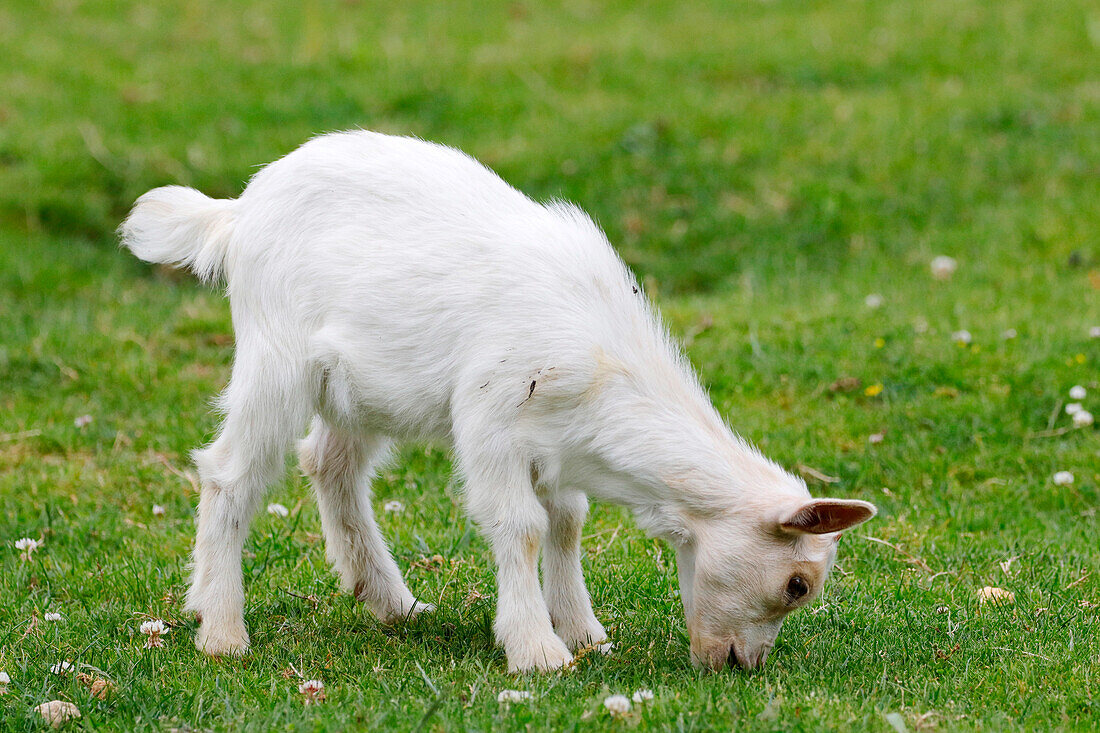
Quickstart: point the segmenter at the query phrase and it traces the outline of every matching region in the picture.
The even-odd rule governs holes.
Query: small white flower
[[[869,435],[868,439],[869,443],[874,444],[878,444],[883,442],[885,438],[885,433],[880,432]]]
[[[70,702],[59,700],[53,700],[34,707],[34,710],[40,714],[42,718],[54,728],[59,728],[69,720],[80,718],[81,714],[77,706]]]
[[[44,614],[44,620],[48,622],[56,622],[62,620],[62,615],[59,613],[53,612],[49,612]]]
[[[24,537],[15,541],[14,545],[17,550],[20,550],[20,560],[29,561],[32,555],[41,545],[40,541],[30,538]]]
[[[74,419],[74,423],[75,427],[79,428],[83,428],[93,422],[94,418],[90,415],[85,414]]]
[[[1075,427],[1086,427],[1092,425],[1094,422],[1094,416],[1087,410],[1082,409],[1073,414],[1072,418],[1072,422]]]
[[[917,316],[913,321],[912,326],[915,333],[921,334],[926,333],[929,329],[930,325],[926,318]]]
[[[1089,329],[1089,336],[1092,338],[1100,338],[1100,326],[1094,326]]]
[[[528,691],[505,689],[500,692],[497,697],[498,703],[504,705],[526,701],[531,699],[531,693]]]
[[[930,263],[930,267],[932,274],[936,279],[943,280],[947,280],[953,275],[957,268],[958,264],[954,258],[944,255],[939,255],[932,259]]]
[[[9,674],[3,671],[0,671],[0,685],[5,685],[10,684],[11,680]]]
[[[1010,328],[1005,330],[1002,334],[1002,339],[1008,340],[1015,339],[1018,335],[1017,329]]]
[[[299,686],[299,692],[302,694],[312,694],[324,690],[324,683],[320,680],[314,679],[312,680],[303,681]]]
[[[1083,405],[1078,402],[1074,402],[1066,404],[1065,409],[1065,413],[1070,416],[1074,415],[1079,412],[1083,409]]]
[[[142,623],[139,628],[140,633],[147,635],[149,637],[146,641],[144,647],[147,648],[155,648],[164,646],[165,643],[162,636],[168,633],[169,629],[165,623],[159,619],[154,619]]]
[[[951,339],[956,342],[962,344],[970,344],[972,340],[972,336],[970,332],[964,329],[956,331],[951,334]]]
[[[1058,471],[1053,475],[1052,480],[1055,485],[1062,486],[1071,485],[1074,481],[1074,475],[1068,471]]]
[[[654,698],[654,694],[652,690],[646,689],[639,689],[634,692],[632,699],[635,704],[641,704],[652,701]]]
[[[401,501],[395,500],[390,500],[385,503],[383,507],[384,512],[389,513],[401,513],[405,510],[405,506]]]
[[[1081,400],[1085,399],[1087,392],[1083,386],[1079,385],[1074,385],[1069,391],[1069,397],[1074,400]]]
[[[168,628],[162,620],[158,619],[142,622],[139,628],[140,633],[148,635],[163,634],[168,632]]]
[[[277,503],[270,503],[267,507],[267,512],[270,514],[282,518],[289,516],[289,510],[284,505]]]
[[[875,293],[873,293],[866,296],[864,301],[866,306],[871,309],[878,309],[883,305],[884,299],[882,295]]]
[[[628,714],[632,707],[630,699],[623,695],[611,695],[604,700],[603,705],[612,716],[620,716]]]
[[[320,703],[325,700],[325,686],[321,680],[314,679],[302,682],[299,686],[299,691],[305,698],[304,703],[307,705]]]
[[[52,674],[59,675],[63,675],[73,670],[73,665],[68,661],[62,661],[51,666],[50,671]]]
[[[164,506],[156,504],[153,504],[151,511],[154,516],[164,516],[166,511]]]

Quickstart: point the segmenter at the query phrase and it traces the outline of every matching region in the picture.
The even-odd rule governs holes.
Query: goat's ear
[[[799,533],[824,534],[839,532],[858,525],[872,518],[877,512],[876,507],[868,502],[858,500],[823,498],[810,500],[781,520],[780,525],[784,531]]]

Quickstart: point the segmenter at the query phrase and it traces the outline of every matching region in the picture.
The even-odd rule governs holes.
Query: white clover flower
[[[872,444],[879,444],[883,442],[885,438],[885,433],[879,432],[881,433],[875,433],[868,436],[868,442]]]
[[[951,335],[951,339],[956,342],[962,344],[970,344],[972,340],[972,336],[970,332],[964,329],[953,332]]]
[[[1086,427],[1092,425],[1094,422],[1094,417],[1088,410],[1081,409],[1072,415],[1072,422],[1075,427]]]
[[[162,620],[158,619],[142,622],[139,628],[140,633],[148,635],[163,634],[168,632],[168,628]]]
[[[1062,486],[1070,485],[1075,482],[1074,475],[1068,471],[1058,471],[1053,475],[1052,480],[1055,485]]]
[[[1087,392],[1083,386],[1080,385],[1076,385],[1071,387],[1068,394],[1071,399],[1076,400],[1081,400],[1085,399]]]
[[[10,684],[11,680],[9,674],[3,671],[0,671],[0,685],[5,685]]]
[[[1074,415],[1079,412],[1083,409],[1083,405],[1078,402],[1074,402],[1066,404],[1065,409],[1065,413],[1070,416]]]
[[[63,660],[51,666],[50,671],[52,674],[59,675],[63,675],[73,670],[74,668],[72,664],[68,661]]]
[[[505,689],[500,692],[497,697],[497,703],[505,705],[522,702],[530,700],[532,696],[530,692],[517,690]]]
[[[953,275],[957,268],[958,264],[954,258],[944,255],[939,255],[932,259],[930,263],[930,267],[932,274],[936,279],[943,280],[947,280]]]
[[[303,681],[299,686],[299,692],[302,694],[312,694],[324,690],[324,683],[320,680],[314,679],[312,680]]]
[[[880,308],[884,303],[884,299],[882,295],[875,293],[873,293],[866,296],[864,301],[866,306],[872,310]]]
[[[405,510],[405,506],[401,501],[395,500],[390,500],[385,503],[383,507],[384,512],[389,513],[401,513]]]
[[[19,550],[24,551],[28,550],[33,551],[38,547],[38,541],[33,539],[24,537],[15,541],[14,546]]]
[[[152,516],[164,516],[166,511],[164,506],[156,504],[154,504],[151,509]]]
[[[299,686],[299,692],[305,697],[304,704],[308,705],[313,704],[317,704],[325,700],[325,688],[324,683],[320,680],[315,679],[302,682]]]
[[[164,646],[165,643],[162,637],[170,631],[167,625],[161,619],[154,619],[142,623],[139,628],[139,632],[149,637],[144,644],[144,648],[155,648]]]
[[[1100,338],[1100,326],[1094,326],[1089,329],[1089,336],[1092,338]]]
[[[1009,328],[1002,332],[1002,338],[1007,340],[1015,339],[1018,335],[1018,331],[1014,328]]]
[[[623,695],[611,695],[604,700],[603,705],[612,716],[620,716],[628,714],[631,710],[632,706],[630,699]]]
[[[632,699],[635,704],[641,704],[649,702],[654,699],[654,694],[652,690],[646,689],[638,689],[633,694]]]
[[[93,422],[94,418],[90,415],[85,414],[74,419],[74,426],[78,428],[82,428],[88,425]]]
[[[78,708],[75,704],[66,701],[58,700],[53,700],[34,707],[34,710],[40,714],[42,718],[54,728],[59,728],[69,720],[80,718],[81,714]]]
[[[44,614],[44,620],[48,622],[56,622],[62,620],[62,615],[59,613],[53,612],[49,612]]]
[[[32,554],[41,544],[35,539],[24,537],[15,541],[14,545],[17,550],[20,550],[20,558],[24,560],[29,560]]]
[[[286,506],[278,503],[270,503],[267,507],[267,512],[270,514],[282,518],[289,516],[289,511]]]

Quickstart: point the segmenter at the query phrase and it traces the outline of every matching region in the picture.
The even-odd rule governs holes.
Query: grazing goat
[[[568,664],[579,647],[610,648],[586,590],[580,559],[580,538],[589,498],[629,506],[640,527],[674,545],[693,661],[699,666],[754,668],[764,661],[786,615],[818,594],[835,557],[837,533],[873,517],[874,506],[858,500],[812,499],[803,484],[733,433],[713,408],[688,363],[670,340],[636,281],[591,219],[573,205],[535,203],[471,158],[453,149],[415,139],[359,131],[321,136],[258,172],[237,200],[213,200],[192,189],[168,186],[143,194],[120,229],[123,243],[144,261],[189,266],[201,279],[226,281],[237,345],[230,383],[220,398],[225,420],[214,443],[193,453],[202,484],[188,608],[200,616],[196,645],[211,655],[241,654],[250,643],[244,622],[241,554],[249,523],[268,486],[283,470],[285,453],[312,421],[297,451],[317,495],[329,558],[348,589],[383,621],[395,622],[432,609],[411,594],[376,525],[371,506],[371,478],[397,441],[439,441],[452,447],[468,511],[490,543],[497,569],[498,601],[494,630],[511,670],[550,670]]]

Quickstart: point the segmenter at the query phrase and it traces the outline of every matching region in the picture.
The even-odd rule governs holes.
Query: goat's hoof
[[[404,616],[405,619],[410,620],[414,619],[421,614],[431,614],[435,609],[434,604],[428,603],[424,603],[417,601],[409,611]]]
[[[522,645],[521,648],[508,650],[508,671],[513,673],[530,671],[547,672],[556,670],[566,667],[572,663],[573,656],[563,642],[555,636],[552,640],[548,640],[541,642],[533,640]]]
[[[609,641],[606,631],[598,621],[593,621],[592,625],[573,631],[562,628],[555,628],[556,634],[565,641],[568,647],[574,652],[590,649],[607,655],[614,648]]]
[[[214,626],[205,622],[197,631],[195,641],[196,647],[207,655],[215,657],[228,656],[239,657],[247,651],[249,644],[249,637],[243,623]]]
[[[412,606],[379,614],[379,618],[382,623],[389,625],[394,625],[411,621],[420,615],[430,613],[435,610],[434,604],[424,603],[417,601]]]

